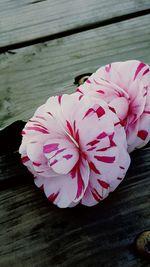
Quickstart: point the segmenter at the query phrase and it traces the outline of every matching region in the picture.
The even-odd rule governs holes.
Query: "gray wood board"
[[[137,234],[144,230],[149,228],[150,222],[150,159],[150,148],[147,149],[138,151],[132,155],[132,163],[127,175],[117,190],[110,195],[106,200],[91,208],[80,206],[70,209],[60,209],[49,203],[42,192],[33,185],[32,179],[24,170],[18,171],[12,176],[10,171],[14,171],[15,157],[1,158],[4,164],[9,170],[10,179],[15,180],[19,175],[18,185],[13,185],[8,183],[8,187],[1,189],[0,198],[0,239],[1,243],[0,250],[0,267],[10,267],[68,267],[72,266],[85,267],[148,267],[149,263],[145,260],[140,258],[135,252],[133,244]]]
[[[14,0],[0,0],[0,48],[11,45],[34,40],[42,37],[49,36],[70,30],[73,30],[87,25],[91,25],[95,23],[99,23],[105,20],[137,12],[142,10],[146,10],[150,8],[150,0],[126,0],[122,1],[116,0],[95,0],[91,1],[87,0],[68,0],[40,0],[36,1],[32,0],[20,0],[22,1]]]
[[[75,76],[87,72],[92,72],[102,65],[114,61],[118,61],[132,59],[138,59],[146,62],[150,65],[150,55],[149,51],[150,47],[150,15],[145,15],[145,16],[103,27],[76,34],[71,36],[65,37],[48,42],[35,45],[13,51],[13,55],[8,53],[0,55],[0,127],[3,127],[18,119],[27,120],[33,113],[38,106],[44,103],[49,96],[64,93],[72,93],[76,88],[72,85]]]

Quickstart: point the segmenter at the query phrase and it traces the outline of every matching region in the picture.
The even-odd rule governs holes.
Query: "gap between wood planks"
[[[49,35],[31,40],[5,46],[0,48],[0,54],[8,52],[12,52],[8,50],[14,50],[20,48],[21,48],[39,43],[48,41],[52,40],[57,39],[75,34],[97,28],[102,27],[113,24],[123,21],[129,20],[134,18],[139,17],[150,14],[150,9],[146,9],[148,10],[143,10],[120,16],[115,17],[113,18],[107,19],[103,21],[91,23],[86,25],[82,26],[72,29],[64,31],[54,34]]]

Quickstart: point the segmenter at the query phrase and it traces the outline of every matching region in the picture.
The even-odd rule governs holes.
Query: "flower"
[[[84,96],[79,93],[73,93],[75,94],[50,97],[45,104],[39,107],[32,118],[28,121],[24,128],[22,133],[23,137],[19,151],[21,154],[22,162],[29,170],[33,174],[35,183],[37,186],[44,190],[45,194],[50,201],[62,208],[76,206],[80,201],[83,205],[92,206],[107,197],[109,193],[115,189],[123,179],[130,163],[130,158],[127,149],[126,135],[124,129],[121,125],[117,116],[105,101],[98,98],[91,98],[88,96]]]
[[[100,68],[91,76],[88,79],[84,84],[78,87],[77,91],[83,94],[87,94],[91,96],[95,96],[97,98],[104,99],[109,105],[116,113],[120,120],[120,124],[124,126],[126,131],[128,147],[128,151],[131,152],[135,149],[143,146],[149,142],[150,138],[150,67],[146,64],[142,62],[135,60],[131,60],[129,61],[112,63]]]

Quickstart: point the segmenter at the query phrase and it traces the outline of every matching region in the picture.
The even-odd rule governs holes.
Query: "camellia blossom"
[[[142,62],[135,60],[131,60],[124,62],[117,62],[110,64],[100,68],[88,78],[88,80],[82,85],[78,87],[77,91],[82,94],[86,94],[91,97],[93,96],[97,98],[104,99],[108,103],[111,108],[117,115],[120,120],[120,124],[125,127],[126,135],[127,135],[128,151],[131,152],[135,149],[143,146],[149,142],[150,138],[150,67],[146,64]]]
[[[120,120],[112,108],[103,100],[99,98],[91,98],[88,96],[84,96],[79,93],[73,93],[75,94],[50,97],[45,104],[39,107],[32,118],[28,121],[22,133],[23,137],[22,143],[19,150],[20,151],[23,164],[30,170],[34,177],[35,184],[44,191],[48,199],[59,207],[63,208],[77,205],[79,202],[87,206],[92,206],[107,197],[109,193],[115,189],[123,179],[130,164],[130,158],[127,149],[126,134],[123,126],[119,123]]]

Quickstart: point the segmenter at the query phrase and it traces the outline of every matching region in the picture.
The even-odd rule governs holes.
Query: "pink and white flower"
[[[39,187],[44,190],[45,194],[50,201],[62,208],[75,206],[80,202],[84,205],[91,206],[96,204],[100,201],[107,197],[109,193],[115,189],[123,179],[130,164],[130,158],[127,151],[126,135],[124,129],[120,123],[120,120],[112,108],[103,100],[99,98],[84,96],[79,93],[53,97],[49,98],[46,103],[38,108],[33,116],[27,123],[22,133],[23,137],[22,143],[19,150],[21,154],[23,164],[30,170],[34,177],[35,184]]]
[[[110,64],[100,68],[94,73],[88,79],[84,84],[78,87],[77,91],[83,94],[89,95],[91,97],[93,96],[97,98],[104,99],[114,111],[120,119],[120,124],[124,126],[126,131],[128,147],[128,151],[130,152],[147,144],[150,139],[150,67],[146,64],[136,60],[132,60],[124,62],[117,62]]]

